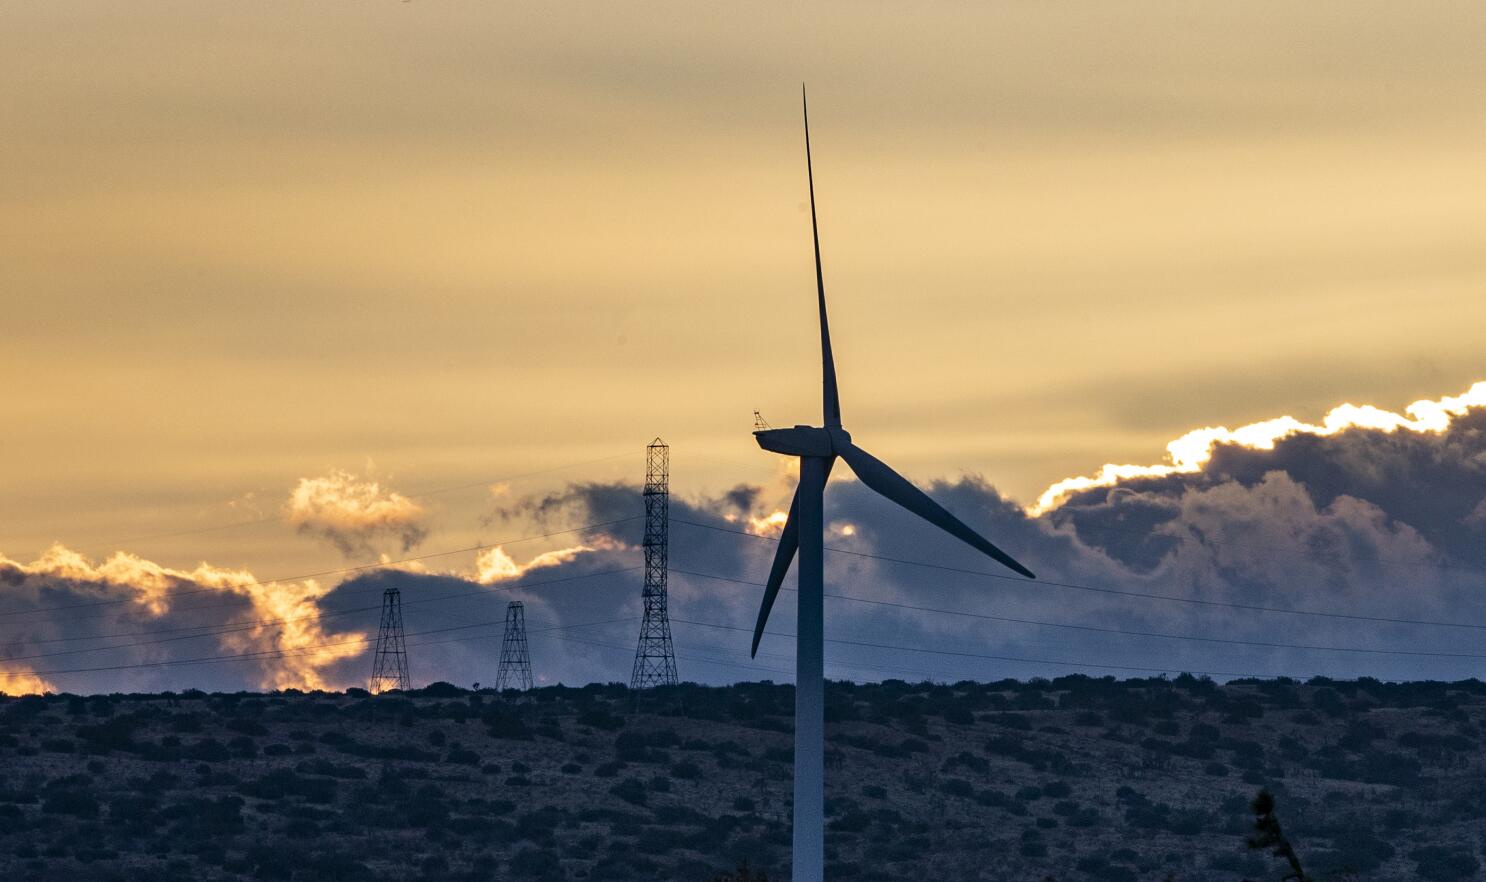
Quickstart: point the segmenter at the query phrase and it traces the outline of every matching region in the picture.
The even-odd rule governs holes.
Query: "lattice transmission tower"
[[[645,507],[643,617],[630,685],[633,690],[658,685],[675,685],[678,679],[667,605],[668,541],[668,496],[669,446],[657,437],[647,447],[647,469],[643,496]]]
[[[508,603],[505,620],[505,628],[496,683],[497,690],[516,689],[526,690],[533,686],[533,678],[524,620],[524,606],[522,602],[514,601]]]
[[[405,644],[399,589],[391,587],[384,591],[380,626],[374,656],[373,668],[369,689],[373,694],[393,689],[406,690],[410,688],[407,654]]]

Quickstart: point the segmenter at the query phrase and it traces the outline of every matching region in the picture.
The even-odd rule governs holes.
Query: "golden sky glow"
[[[1312,423],[1343,400],[1393,410],[1482,380],[1486,209],[1486,9],[1478,4],[1262,3],[955,4],[655,5],[645,13],[599,4],[414,3],[381,4],[11,3],[0,9],[0,286],[6,335],[0,350],[0,550],[30,561],[57,540],[99,557],[123,545],[186,571],[205,559],[272,577],[341,559],[321,543],[285,541],[281,505],[300,480],[374,463],[446,545],[502,535],[477,519],[491,507],[487,490],[425,500],[416,491],[523,474],[634,449],[636,456],[509,483],[516,494],[571,479],[640,479],[642,445],[658,433],[673,444],[675,489],[688,493],[768,479],[777,465],[748,436],[755,406],[776,426],[818,419],[819,382],[797,87],[809,81],[826,277],[846,420],[863,444],[917,478],[977,471],[1027,505],[1053,482],[1116,462],[1158,462],[1165,444],[1196,426],[1241,425],[1284,413]],[[184,533],[261,517],[264,528]]]

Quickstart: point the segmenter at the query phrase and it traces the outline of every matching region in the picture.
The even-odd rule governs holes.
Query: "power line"
[[[1262,674],[1170,668],[1155,666],[1112,665],[939,650],[931,650],[894,644],[884,644],[826,638],[826,642],[847,645],[1000,661],[1007,661],[1077,668],[1087,668],[1173,674],[1188,673],[1204,675],[1267,679],[1295,675]],[[828,660],[827,664],[840,668],[854,668],[940,677],[970,678],[963,672],[927,671],[920,669],[866,664],[853,661]],[[792,670],[766,668],[756,665],[725,661],[690,654],[677,657],[733,667],[792,675]],[[678,622],[723,630],[751,633],[751,628],[691,620],[673,619]],[[620,650],[628,650],[620,645],[564,636],[550,638],[570,642],[581,643]],[[795,635],[771,632],[772,636],[793,639]],[[787,654],[761,653],[779,658],[793,658]]]
[[[792,675],[792,671],[781,669],[763,667],[758,665],[722,660],[712,657],[686,654],[675,656],[679,659],[692,662],[696,662],[755,671]],[[556,636],[549,633],[541,635],[547,638],[567,642],[589,645],[611,649],[628,654],[632,652],[631,648],[620,644],[589,640],[567,636]]]
[[[1188,673],[1216,676],[1268,679],[1277,677],[1308,678],[1302,675],[1211,670],[1167,668],[1154,665],[1129,665],[1098,662],[1076,661],[916,647],[897,644],[827,638],[827,643],[865,648],[910,652],[940,656],[1074,668],[1155,673]],[[372,643],[370,638],[363,637],[290,648],[172,660],[77,668],[30,671],[35,675],[46,676],[182,666],[213,663],[273,660],[303,656],[322,649]],[[505,624],[501,619],[412,632],[409,636],[437,634]],[[543,629],[532,634],[633,622],[632,616]],[[675,619],[686,624],[738,632],[750,632],[751,629],[727,624],[683,619]],[[689,656],[685,658],[755,670],[762,669],[755,665],[738,664]],[[859,665],[849,662],[832,662],[840,667],[859,667],[870,669],[872,665]],[[596,644],[629,652],[628,648],[617,644]],[[774,637],[793,638],[792,634],[773,632]],[[409,646],[426,645],[430,641],[410,642]],[[903,668],[887,668],[887,670],[911,670]],[[763,669],[781,673],[789,672],[773,669]]]
[[[299,657],[318,650],[343,646],[372,644],[375,638],[361,637],[352,639],[311,644],[283,649],[265,650],[180,659],[79,668],[29,671],[33,675],[45,676],[181,666],[206,663],[271,660]],[[500,619],[406,633],[405,637],[444,633],[505,624],[505,619]],[[554,630],[568,629],[634,621],[633,616],[558,627]],[[410,646],[425,645],[411,642]]]
[[[1139,637],[1301,650],[1468,659],[1486,659],[1486,654],[1456,653],[1315,645],[1212,637],[1197,635],[1139,631],[1124,629],[1043,621],[993,615],[960,610],[921,606],[827,592],[824,597],[857,603],[991,621]],[[701,572],[672,568],[676,573],[761,588],[765,584]],[[796,589],[784,588],[788,592]]]
[[[462,548],[343,568],[290,576],[255,582],[258,586],[264,586],[344,574],[382,569],[402,564],[422,561],[457,554],[481,551],[494,546],[501,546],[578,532],[635,520],[643,516],[637,515],[541,534],[489,543],[485,542]],[[47,607],[34,607],[27,609],[0,611],[1,617],[130,603],[137,601],[134,596]],[[198,588],[166,593],[158,600],[207,593],[222,593],[220,588]],[[191,608],[198,609],[227,604],[218,604]],[[244,598],[244,602],[251,602],[252,598]]]
[[[206,625],[193,625],[110,634],[50,638],[24,641],[33,644],[60,643],[109,638],[174,633],[182,631],[203,631],[202,636],[218,633],[230,633],[235,630],[247,630],[260,625],[275,625],[301,621],[327,619],[377,609],[377,605],[371,605],[288,617],[274,617]],[[405,601],[404,606],[484,595],[492,591],[515,590],[526,587],[565,582],[638,570],[638,565],[532,582],[525,582],[487,586],[478,590]],[[252,598],[242,598],[236,601],[171,609],[170,613],[187,612],[252,602]],[[377,585],[344,587],[345,591],[376,591]],[[120,644],[120,646],[144,645],[152,641],[139,644]],[[40,656],[12,657],[11,660]],[[93,650],[85,649],[68,652],[84,652]],[[76,617],[68,621],[73,621],[86,617]]]
[[[872,599],[840,594],[826,594],[834,599],[907,610],[993,621],[1147,638],[1181,640],[1286,649],[1447,658],[1478,659],[1485,657],[1479,654],[1380,649],[1243,640],[1196,635],[1139,631],[1025,619]],[[40,676],[235,661],[267,660],[290,657],[329,647],[370,643],[369,637],[283,649],[265,650],[250,653],[33,672]],[[1402,619],[1257,606],[1124,591],[1077,584],[1043,581],[1045,585],[1136,597],[1271,612],[1412,625],[1481,628],[1486,626],[1465,623]],[[886,643],[832,639],[827,642],[873,649],[887,649],[949,656],[1079,668],[1170,673],[1177,669],[1148,666],[1110,664],[943,650],[932,650]],[[10,661],[96,651],[104,651],[235,632],[271,622],[283,624],[297,620],[330,618],[362,611],[371,607],[332,611],[277,620],[268,619],[211,626],[189,626],[142,633],[166,633],[187,630],[204,632],[174,638],[17,657]],[[535,582],[493,586],[474,591],[412,600],[408,603],[438,603],[460,598],[614,574],[639,569],[630,567]],[[316,577],[385,568],[397,564],[477,550],[490,546],[482,545],[300,576],[284,577],[260,583],[264,585]],[[966,574],[1013,580],[997,574],[831,547],[830,551],[871,559]],[[603,527],[636,519],[632,516],[498,543],[507,544]],[[675,518],[676,522],[756,539],[778,541],[770,537]],[[759,583],[697,571],[675,569],[678,573],[760,588]],[[1279,675],[1214,670],[1192,672],[1235,677],[1270,677]],[[432,634],[497,624],[493,621],[415,632],[419,634]],[[72,609],[97,603],[5,612],[0,615]],[[750,629],[726,625],[688,620],[688,624],[738,631]],[[832,662],[840,666],[872,669],[872,665]],[[173,592],[169,597],[212,590]],[[103,635],[60,639],[100,639]],[[729,664],[718,660],[697,658],[710,663]],[[754,669],[758,666],[732,665]],[[599,623],[564,627],[584,627]]]
[[[1025,588],[1049,587],[1119,596],[1239,610],[1382,623],[1480,630],[1486,630],[1486,624],[1411,619],[1255,605],[1125,590],[1074,583],[1040,579],[1033,581],[997,573],[874,554],[825,545],[825,551],[890,563],[912,566],[1000,580]],[[673,517],[675,523],[777,543],[777,538]]]
[[[1286,649],[1442,658],[1483,659],[1486,655],[1480,654],[1315,645],[1209,637],[1198,635],[1150,632],[1026,619],[873,599],[828,592],[825,596],[833,599],[869,605],[982,620],[1138,637]],[[497,599],[493,592],[516,591],[635,571],[640,567],[634,566],[558,578],[484,587],[471,591],[405,600],[404,604],[436,604],[465,598]],[[262,620],[258,623],[237,623],[219,630],[155,640],[139,641],[108,646],[30,654],[6,659],[12,662],[122,649],[238,632],[275,620]],[[760,583],[692,570],[672,568],[676,573],[751,587],[763,587]],[[370,606],[295,617],[281,621],[321,620],[378,608]],[[1134,667],[1133,669],[1159,671],[1163,668]],[[871,669],[871,665],[846,665]],[[201,630],[204,626],[194,626],[192,630]]]
[[[832,593],[825,596],[841,600],[900,609],[997,621],[1165,639],[1187,640],[1315,651],[1333,651],[1473,659],[1482,655],[1395,650],[1378,650],[1354,647],[1317,646],[1201,637],[1197,635],[1168,634],[1151,632],[1132,632],[1116,629],[1004,617],[966,611],[922,606]],[[318,644],[287,650],[266,650],[238,656],[221,656],[150,663],[116,665],[36,672],[40,674],[72,673],[200,663],[222,660],[264,660],[286,657],[315,649],[369,642],[363,639]],[[472,591],[413,600],[408,603],[439,603],[463,597],[488,596],[494,591],[516,590],[632,571],[639,567],[629,567],[554,579],[489,587]],[[1120,665],[970,653],[965,655],[996,660],[1115,670],[1150,671],[1174,671],[1156,666]],[[78,652],[113,650],[170,641],[160,640],[78,650],[36,654],[10,659],[14,661],[71,654]],[[677,569],[679,573],[753,587],[761,587],[758,583],[703,572]],[[858,641],[835,640],[845,645],[859,644],[874,648],[897,648],[906,651],[918,651],[913,647],[900,647],[889,644],[875,644]],[[295,619],[326,618],[359,610],[334,611]],[[1223,676],[1269,676],[1227,671],[1197,672]],[[175,639],[187,639],[216,634],[203,633]],[[710,627],[714,623],[687,622]],[[871,669],[871,665],[843,665]],[[439,633],[445,629],[417,633]],[[240,631],[246,628],[240,624],[234,627]],[[899,667],[887,670],[907,670]]]
[[[719,666],[787,675],[793,677],[793,670],[766,667],[753,662],[746,656],[741,656],[736,660],[722,659],[712,655],[681,654],[678,658],[690,661],[695,661]],[[947,676],[944,672],[901,667],[887,667],[835,660],[827,660],[828,666],[840,669],[870,670],[938,677]],[[546,638],[560,641],[580,643],[623,651],[627,648],[616,644],[548,634]],[[789,660],[793,659],[792,655],[764,651],[760,651],[757,656]]]
[[[476,590],[400,601],[400,606],[442,602],[466,598],[497,599],[492,593],[517,590],[576,581],[638,570],[638,566],[626,567],[531,582],[486,586]],[[116,644],[108,646],[55,651],[6,657],[5,662],[30,660],[138,647],[252,630],[258,623],[239,624],[231,627],[224,626],[219,630],[181,636]],[[260,623],[277,623],[277,631],[292,622],[333,618],[383,608],[377,605],[278,619],[263,619]],[[193,626],[193,630],[217,626]],[[58,638],[63,639],[92,639],[88,638]]]
[[[1077,625],[998,616],[967,611],[930,607],[830,593],[830,598],[858,603],[977,619],[1165,639],[1187,640],[1315,651],[1330,651],[1406,655],[1430,657],[1476,659],[1484,656],[1474,654],[1372,649],[1242,640],[1150,632],[1132,632],[1119,629]],[[490,597],[496,591],[510,591],[575,581],[637,570],[636,566],[552,579],[486,587],[471,591],[410,600],[406,603],[441,603],[456,599],[481,596]],[[233,632],[248,629],[251,625],[237,623],[218,632],[201,633],[155,641],[142,641],[111,646],[43,653],[14,657],[9,661],[18,661],[95,651],[113,650]],[[1159,667],[1068,662],[1007,656],[985,656],[992,659],[1075,666],[1082,665],[1098,669],[1153,671],[1173,670]],[[279,658],[294,650],[266,650],[244,656],[215,657],[149,663],[144,666],[199,663],[226,658],[241,658],[245,660]],[[752,587],[762,587],[759,583],[703,572],[676,568],[678,573]],[[328,618],[364,610],[359,608],[297,617],[283,621]],[[137,666],[126,664],[54,671],[49,673],[71,673],[100,670],[126,669]],[[368,642],[361,639],[311,645],[305,650]],[[1213,671],[1205,673],[1228,676],[1259,676],[1232,672]],[[863,644],[885,649],[890,645]],[[845,666],[871,668],[870,664]],[[913,652],[914,647],[898,647]]]
[[[1419,559],[1406,559],[1362,554],[1355,559],[1376,563],[1380,565],[1413,568],[1430,568],[1486,574],[1486,567]],[[1229,540],[1216,540],[1205,536],[1200,538],[1203,544],[1251,549],[1269,554],[1283,554],[1310,560],[1305,552],[1294,549],[1277,548],[1272,545],[1267,545]],[[1139,530],[1109,525],[1072,522],[1076,535],[1085,531],[1128,534],[1150,538],[1178,538],[1170,533],[1162,533],[1151,530]],[[1169,521],[1159,525],[1155,530],[1173,521]]]
[[[825,638],[826,643],[877,649],[884,649],[946,656],[1058,666],[1066,667],[1165,673],[1183,673],[1177,669],[1148,666],[1140,666],[1044,659],[926,648],[865,641]],[[1189,670],[1184,672],[1203,675],[1269,679],[1281,677],[1294,677],[1294,675],[1269,673],[1265,674],[1209,670]],[[752,634],[752,628],[676,618],[676,622]],[[796,635],[773,631],[773,636],[793,639]]]

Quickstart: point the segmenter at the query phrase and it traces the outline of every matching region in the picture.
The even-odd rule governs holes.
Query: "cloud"
[[[535,570],[558,567],[570,562],[582,554],[595,551],[595,545],[579,545],[538,554],[525,564],[518,564],[500,545],[477,553],[475,565],[475,581],[483,585],[487,585],[519,579]],[[617,544],[610,542],[605,544],[617,549]]]
[[[1421,400],[1407,406],[1403,415],[1368,405],[1343,404],[1331,410],[1319,424],[1311,424],[1286,416],[1250,424],[1236,429],[1209,427],[1192,430],[1167,445],[1167,463],[1153,465],[1105,464],[1094,476],[1079,476],[1061,480],[1048,487],[1028,511],[1035,515],[1051,511],[1076,492],[1101,487],[1111,487],[1133,479],[1200,473],[1221,446],[1235,446],[1258,450],[1273,450],[1278,442],[1298,434],[1326,437],[1357,430],[1368,430],[1390,433],[1398,431],[1432,434],[1444,433],[1456,418],[1465,414],[1472,408],[1486,407],[1486,382],[1478,382],[1460,396],[1449,396],[1436,400]]]
[[[1478,655],[1477,632],[1389,620],[1486,623],[1486,544],[1480,540],[1486,481],[1486,383],[1464,395],[1411,405],[1403,416],[1368,407],[1341,407],[1316,426],[1280,419],[1233,431],[1205,430],[1174,446],[1182,467],[1148,470],[1085,487],[1065,486],[1057,507],[1028,512],[977,476],[928,484],[931,495],[1043,576],[1037,583],[1013,578],[982,557],[866,489],[843,468],[827,489],[827,595],[827,617],[827,634],[879,646],[831,645],[826,656],[833,676],[1044,676],[1076,670],[1130,674],[1144,669],[1456,679],[1480,673],[1477,660],[1407,654],[1420,650]],[[747,641],[789,488],[744,487],[713,498],[671,497],[671,610],[684,677],[735,679],[775,666],[791,667],[792,598],[781,598],[758,661],[747,659]],[[557,493],[511,501],[503,513],[555,526],[630,519],[642,512],[638,486],[582,483]],[[585,546],[607,536],[622,546],[636,546],[641,526],[637,518],[583,532]],[[542,571],[555,576],[595,563],[586,551]],[[1267,612],[1254,607],[1359,614],[1379,621]],[[949,657],[884,649],[889,644],[960,652]],[[613,610],[636,610],[635,597],[602,594]],[[617,675],[623,663],[621,646],[602,661]],[[1327,646],[1387,650],[1381,654],[1332,651]],[[574,621],[558,604],[551,611],[559,622]]]
[[[7,601],[3,653],[7,682],[26,688],[52,688],[49,681],[65,675],[69,689],[74,681],[100,682],[111,673],[83,668],[117,668],[109,682],[116,685],[120,677],[136,684],[195,682],[212,679],[226,687],[319,689],[341,685],[327,680],[322,671],[337,660],[363,652],[362,632],[332,632],[321,622],[319,602],[331,589],[314,580],[261,582],[248,571],[215,567],[203,562],[190,571],[169,568],[122,551],[97,564],[65,546],[54,545],[29,565],[0,554],[0,590]],[[216,655],[262,656],[211,668],[191,668],[186,678],[170,666]]]
[[[867,489],[843,467],[827,488],[827,638],[827,674],[841,678],[960,679],[1176,671],[1453,680],[1480,674],[1479,630],[1416,624],[1420,621],[1486,624],[1486,407],[1443,401],[1437,423],[1427,408],[1410,409],[1411,426],[1382,418],[1324,432],[1294,431],[1257,443],[1214,443],[1189,470],[1148,472],[1070,491],[1055,508],[1033,515],[977,475],[923,484],[933,497],[1040,574],[1040,581],[1022,580]],[[539,682],[627,681],[641,616],[643,500],[638,484],[577,483],[550,493],[501,496],[491,517],[573,532],[538,544],[485,549],[434,573],[418,565],[388,566],[327,587],[312,581],[265,585],[246,572],[208,566],[177,571],[125,553],[97,563],[58,545],[29,565],[0,556],[0,592],[26,623],[0,622],[11,636],[0,652],[0,688],[156,688],[341,687],[364,682],[382,590],[399,587],[414,681],[494,682],[507,602],[524,602],[533,662]],[[792,485],[772,482],[698,497],[675,493],[670,498],[670,612],[682,678],[705,682],[791,678],[796,595],[781,595],[758,658],[748,655],[749,636]],[[56,648],[49,640],[165,628],[204,628],[246,618],[242,627],[174,643],[151,643],[44,663],[23,657]],[[209,654],[282,650],[288,655],[245,663],[54,676],[47,671],[115,661],[180,661]],[[1281,613],[1280,608],[1372,617],[1369,621]],[[240,614],[223,610],[219,601],[236,599],[247,608]],[[1341,652],[1323,647],[1371,648],[1382,653]]]
[[[348,557],[374,551],[378,543],[388,540],[396,541],[404,552],[423,542],[429,532],[424,524],[425,509],[415,501],[382,485],[378,482],[340,469],[322,477],[301,479],[290,495],[286,508],[287,521],[301,532],[327,540]]]

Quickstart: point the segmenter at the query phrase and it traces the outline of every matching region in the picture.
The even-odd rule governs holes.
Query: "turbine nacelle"
[[[764,450],[785,455],[799,457],[810,456],[826,458],[837,455],[851,444],[851,435],[842,428],[827,428],[799,425],[789,428],[771,429],[754,432],[757,443]]]

